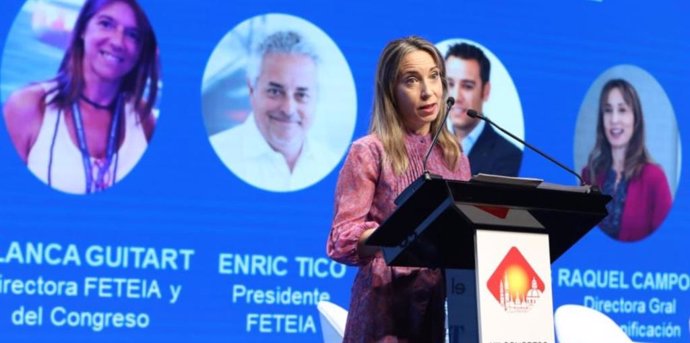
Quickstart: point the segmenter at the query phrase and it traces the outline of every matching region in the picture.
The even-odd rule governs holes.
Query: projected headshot
[[[2,93],[4,119],[11,139],[21,159],[35,176],[54,189],[71,194],[88,194],[105,190],[126,177],[141,158],[152,136],[156,118],[156,102],[159,86],[158,48],[152,28],[142,8],[133,0],[86,0],[81,7],[70,2],[58,1],[27,2],[20,12],[10,32],[5,49],[2,68]]]
[[[449,115],[448,125],[469,158],[473,176],[480,173],[510,176],[518,176],[522,158],[522,145],[495,129],[485,121],[466,115],[469,108],[483,114],[497,124],[520,138],[524,138],[523,116],[520,101],[514,84],[504,65],[487,49],[477,43],[465,40],[454,39],[441,42],[436,45],[444,55],[446,65],[449,96],[455,97],[455,103]]]
[[[580,110],[575,137],[575,166],[580,169],[586,183],[598,186],[602,192],[610,195],[614,198],[607,206],[609,215],[598,224],[605,234],[620,241],[639,241],[657,230],[669,212],[678,181],[681,151],[680,139],[673,109],[663,89],[651,75],[636,66],[622,65],[607,70],[592,85]]]
[[[202,85],[203,113],[211,145],[224,165],[241,180],[260,189],[276,192],[287,192],[300,190],[319,182],[334,169],[347,149],[352,136],[356,119],[356,94],[353,80],[348,64],[338,48],[325,33],[313,25],[299,18],[281,14],[269,14],[249,19],[236,27],[223,38],[212,54],[206,68]]]

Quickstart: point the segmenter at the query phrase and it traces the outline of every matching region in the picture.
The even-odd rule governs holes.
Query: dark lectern
[[[465,270],[467,287],[463,287],[472,299],[456,306],[450,300],[453,291],[449,289],[448,313],[451,320],[454,315],[464,317],[460,332],[450,324],[451,342],[492,342],[507,339],[511,341],[527,341],[553,342],[553,310],[550,286],[550,263],[556,260],[608,214],[605,207],[610,197],[588,187],[564,186],[542,183],[538,180],[489,176],[480,177],[467,182],[446,180],[425,175],[412,184],[396,201],[398,208],[368,239],[367,244],[381,246],[387,263],[392,266],[406,266]],[[532,292],[543,297],[539,301],[517,292],[516,282],[506,273],[498,284],[502,288],[491,295],[488,289],[485,305],[482,293],[488,286],[481,274],[488,275],[496,270],[497,263],[486,257],[479,261],[481,251],[501,251],[503,245],[493,246],[495,237],[478,239],[480,232],[517,235],[508,237],[508,245],[512,246],[523,237],[541,237],[544,243],[521,248],[524,255],[526,250],[540,250],[546,260],[542,264],[546,268],[531,274]],[[518,325],[515,336],[510,334],[510,326],[521,321],[530,312],[540,311],[549,317],[539,322],[550,335],[535,335]],[[499,323],[502,332],[500,337],[490,336],[490,331],[497,327],[489,324],[498,317],[520,311],[520,317],[506,317],[506,323]],[[539,272],[545,281],[540,285],[536,279]],[[500,309],[495,314],[493,307]],[[538,266],[538,262],[529,262]]]

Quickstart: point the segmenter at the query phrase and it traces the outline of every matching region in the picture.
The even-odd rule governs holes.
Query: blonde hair
[[[400,175],[408,168],[409,164],[404,138],[405,132],[405,125],[397,105],[397,100],[395,96],[395,87],[399,80],[401,60],[408,54],[417,51],[425,51],[431,55],[439,69],[443,87],[443,100],[447,96],[448,88],[447,84],[445,63],[440,53],[433,44],[420,37],[412,36],[392,41],[385,47],[379,59],[377,67],[372,118],[370,124],[369,133],[374,134],[381,140],[386,156],[384,163],[390,163],[395,174]],[[455,170],[460,154],[459,145],[444,123],[442,114],[446,112],[446,102],[442,101],[440,107],[439,116],[431,123],[430,130],[433,134],[441,126],[441,132],[437,143],[442,149],[445,162],[450,169]]]

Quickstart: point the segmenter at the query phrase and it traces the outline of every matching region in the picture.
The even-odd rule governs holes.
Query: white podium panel
[[[554,343],[553,308],[549,246],[548,234],[522,233],[485,230],[476,230],[476,279],[479,333],[479,342],[484,343],[532,342]]]

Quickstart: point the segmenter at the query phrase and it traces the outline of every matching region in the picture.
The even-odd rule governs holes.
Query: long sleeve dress
[[[394,199],[423,172],[422,160],[431,142],[431,135],[422,136],[408,133],[404,136],[410,167],[401,175],[395,175],[389,163],[383,163],[385,154],[382,143],[375,135],[368,135],[354,142],[339,175],[335,197],[335,215],[327,244],[327,253],[334,260],[359,267],[353,286],[344,339],[343,343],[364,342],[442,342],[444,338],[444,310],[445,288],[441,271],[437,269],[387,266],[380,251],[370,258],[362,259],[358,256],[357,247],[360,236],[366,230],[378,227],[395,210]],[[467,180],[471,177],[469,162],[465,155],[460,156],[455,170],[449,170],[444,161],[441,147],[436,146],[430,155],[427,165],[428,171],[448,179]]]

